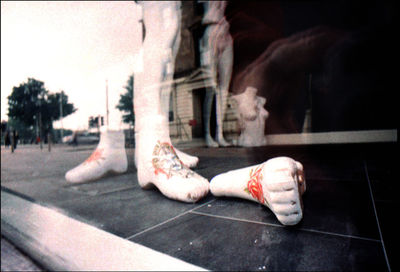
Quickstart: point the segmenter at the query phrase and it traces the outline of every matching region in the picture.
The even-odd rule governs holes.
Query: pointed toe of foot
[[[71,170],[69,171],[65,174],[65,178],[67,182],[72,183],[79,183],[80,181],[79,177],[76,173],[76,171]]]
[[[286,226],[292,226],[298,224],[302,219],[302,212],[297,212],[299,213],[295,213],[288,215],[276,215],[280,223]]]

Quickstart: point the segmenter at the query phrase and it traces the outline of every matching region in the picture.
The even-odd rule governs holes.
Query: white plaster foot
[[[100,137],[99,143],[92,155],[82,163],[76,167],[68,171],[65,176],[66,180],[71,183],[81,183],[96,180],[111,172],[116,173],[123,173],[127,171],[128,164],[125,149],[125,139],[123,131],[113,131],[110,130],[106,131],[102,131]]]
[[[192,168],[196,167],[199,161],[199,158],[195,156],[193,156],[181,151],[176,148],[174,148],[176,153],[181,160],[183,164],[190,168]]]
[[[219,144],[215,141],[214,140],[210,135],[208,135],[205,137],[206,145],[209,147],[219,147]]]
[[[278,157],[269,160],[261,164],[221,174],[213,178],[210,183],[210,189],[213,195],[218,196],[229,196],[242,198],[258,202],[268,207],[276,216],[279,221],[284,225],[294,225],[301,221],[303,214],[302,194],[306,191],[306,185],[303,168],[302,164],[288,157]]]
[[[140,143],[137,147],[137,169],[139,185],[144,189],[150,188],[154,185],[159,189],[162,194],[169,198],[185,202],[196,202],[207,194],[209,190],[209,181],[194,172],[182,163],[170,142],[168,133],[161,127],[166,123],[162,116],[152,118],[147,122],[143,123],[148,125],[136,133],[138,134],[135,136],[140,138]]]

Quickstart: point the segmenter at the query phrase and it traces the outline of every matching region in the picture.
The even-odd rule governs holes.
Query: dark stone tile
[[[228,171],[262,163],[272,158],[282,156],[290,157],[302,163],[305,170],[306,178],[311,179],[342,180],[340,179],[351,180],[357,180],[364,179],[365,175],[364,164],[358,149],[347,151],[343,147],[326,145],[321,146],[274,146],[247,148],[221,148],[217,149],[209,148],[196,149],[188,150],[193,154],[197,154],[201,160],[196,171],[209,179],[217,175]]]
[[[300,231],[294,228],[277,227],[254,223],[230,220],[190,213],[183,216],[133,238],[133,241],[175,257],[202,267],[213,270],[247,270],[251,271],[270,270],[301,270],[305,271],[350,270],[363,271],[368,270],[383,271],[387,268],[380,243],[346,237]]]
[[[400,190],[400,185],[398,181],[393,176],[393,178],[389,180],[381,178],[376,178],[370,181],[371,183],[371,190],[372,190],[375,201],[395,201],[399,199],[398,194]]]
[[[130,189],[117,191],[111,193],[95,195],[58,203],[56,205],[71,216],[83,219],[93,225],[117,235],[125,238],[177,216],[202,204],[213,199],[211,195],[207,197],[195,204],[184,203],[168,199],[161,194],[157,189],[145,190],[141,189],[135,180],[134,187]]]
[[[308,192],[303,197],[305,209],[304,219],[302,223],[301,227],[325,231],[374,239],[379,239],[379,234],[372,202],[368,185],[366,180],[360,182],[340,180],[342,181],[317,181],[309,180]]]
[[[373,193],[375,201],[393,201],[398,200],[398,193],[400,189],[400,185],[398,181],[397,172],[397,160],[391,157],[385,156],[379,158],[372,158],[366,159],[366,167],[369,179],[371,182],[371,186]]]
[[[313,159],[309,159],[302,161],[300,160],[304,167],[306,179],[325,180],[365,180],[365,175],[364,166],[362,160],[351,160],[341,159],[339,160],[327,158],[328,159],[318,158]]]
[[[399,260],[396,256],[400,249],[397,237],[398,237],[398,226],[394,216],[398,214],[399,206],[399,200],[395,201],[376,201],[375,203],[379,221],[383,240],[388,258],[392,271],[397,271],[400,269],[400,265]]]
[[[379,239],[379,234],[367,182],[343,181],[307,180],[307,192],[303,195],[304,211],[303,219],[296,227],[298,228],[329,232],[346,235],[358,236],[373,239]],[[218,198],[215,202],[195,210],[204,213],[235,218],[267,223],[280,224],[273,213],[265,206],[250,201],[233,198]]]
[[[398,166],[397,165],[397,160],[392,157],[386,157],[384,156],[380,158],[369,158],[365,159],[366,163],[369,177],[371,180],[380,179],[391,181],[395,176],[396,171]]]
[[[395,256],[395,253],[399,252],[399,248],[396,237],[398,232],[395,220],[399,207],[400,201],[398,195],[400,187],[396,173],[398,161],[395,156],[397,149],[395,145],[388,145],[390,144],[381,146],[381,148],[374,150],[370,150],[366,157],[366,167],[370,181],[378,219],[380,224],[381,232],[389,262],[393,271],[398,271],[400,266],[398,260]]]
[[[214,177],[219,174],[229,171],[249,166],[257,164],[257,163],[241,158],[234,158],[236,157],[221,159],[223,158],[205,157],[200,157],[200,162],[196,169],[192,169],[196,172],[210,181]]]

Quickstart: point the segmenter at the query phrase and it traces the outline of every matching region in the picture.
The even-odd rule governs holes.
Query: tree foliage
[[[19,122],[29,127],[35,126],[40,115],[43,128],[46,130],[52,129],[52,121],[60,120],[60,98],[61,96],[63,117],[64,117],[76,111],[72,103],[68,103],[68,96],[62,92],[54,93],[49,93],[49,91],[45,89],[44,82],[32,78],[28,78],[28,81],[21,84],[17,87],[13,87],[13,90],[10,96],[8,96],[8,114],[9,118]]]
[[[134,80],[134,78],[132,74],[129,78],[125,87],[126,93],[120,95],[120,99],[118,105],[115,107],[119,110],[124,113],[122,117],[123,117],[123,122],[129,124],[134,125],[135,117],[134,115],[133,104]]]
[[[19,120],[14,120],[16,119],[9,118],[8,121],[7,126],[9,129],[10,130],[16,130],[18,133],[19,137],[21,141],[28,141],[32,139],[33,139],[34,135],[32,132],[32,128],[28,127],[23,123]]]

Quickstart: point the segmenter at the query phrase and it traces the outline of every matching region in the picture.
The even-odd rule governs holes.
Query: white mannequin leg
[[[216,136],[219,146],[227,147],[225,146],[231,146],[231,144],[224,139],[223,132],[223,123],[227,102],[227,98],[228,92],[229,91],[220,89],[221,90],[218,90],[216,95],[216,99],[217,105],[216,103],[217,120],[217,124],[216,131],[217,129]]]
[[[212,107],[212,105],[214,97],[214,92],[212,88],[207,88],[206,91],[205,100],[203,105],[203,109],[204,129],[205,133],[204,134],[206,143],[208,147],[219,147],[218,143],[212,138],[210,128],[210,122]]]
[[[171,48],[171,54],[166,54],[166,59],[162,61],[165,62],[163,82],[172,82],[175,68],[175,59],[179,49],[181,38],[181,28],[180,30],[181,13],[180,8],[176,8],[176,13],[178,25],[177,30],[174,41]],[[170,100],[172,89],[171,84],[167,84],[161,91],[161,103],[162,111],[164,115],[167,119],[169,118]],[[196,167],[199,161],[198,157],[192,156],[175,148],[176,152],[184,164],[189,167]]]
[[[166,69],[165,56],[169,52],[179,24],[175,15],[176,9],[176,2],[143,2],[144,10],[144,19],[146,30],[146,36],[143,46],[143,72],[135,74],[134,112],[136,117],[135,132],[136,146],[135,155],[139,185],[144,189],[155,186],[168,198],[186,202],[195,202],[207,194],[209,189],[209,182],[184,165],[172,146],[169,135],[169,123],[162,110],[161,103],[161,83],[164,78]]]
[[[218,196],[226,196],[237,197],[258,202],[270,208],[280,222],[285,225],[295,225],[302,219],[303,213],[302,194],[306,191],[306,186],[302,164],[287,157],[278,157],[269,160],[261,164],[232,171],[218,175],[211,180],[210,185],[210,189],[213,195]]]
[[[168,86],[166,86],[162,89],[161,94],[161,105],[163,114],[168,121],[169,115],[170,102],[171,90],[172,92],[171,87],[169,83]],[[198,157],[190,155],[175,148],[175,150],[179,157],[185,165],[191,168],[196,167],[199,161]],[[168,60],[167,67],[167,73],[164,78],[164,82],[171,82],[173,79],[173,74],[174,68],[173,62],[174,58]],[[169,126],[167,127],[168,131],[169,131]],[[170,71],[171,69],[172,73]]]
[[[167,197],[173,199],[186,202],[195,202],[207,194],[209,189],[209,184],[207,180],[198,175],[183,164],[176,153],[170,141],[167,119],[161,113],[160,104],[155,100],[159,99],[159,90],[157,87],[151,88],[141,88],[143,85],[143,81],[152,80],[158,73],[153,73],[150,75],[144,73],[137,77],[140,79],[135,81],[135,90],[134,103],[136,120],[135,131],[136,148],[135,155],[137,168],[138,180],[140,186],[145,189],[155,186]],[[158,70],[153,61],[148,63],[152,63],[153,72]]]
[[[233,44],[232,39],[228,33],[225,35],[223,43],[228,46],[226,46],[219,57],[217,66],[219,77],[219,81],[216,98],[217,102],[217,140],[220,146],[230,146],[231,144],[226,141],[223,136],[223,122],[226,110],[229,86],[232,72],[233,60]]]
[[[226,141],[223,136],[223,123],[227,102],[227,98],[232,71],[233,59],[233,43],[232,38],[229,33],[229,24],[224,16],[225,9],[227,5],[227,1],[211,1],[205,3],[205,14],[202,20],[204,24],[208,25],[201,42],[201,46],[202,56],[201,58],[203,67],[209,67],[212,77],[216,83],[215,91],[216,93],[216,117],[217,121],[216,132],[216,142],[211,138],[209,131],[209,121],[211,114],[212,97],[206,95],[205,107],[204,114],[204,118],[206,126],[205,138],[208,146],[230,146],[231,144]]]

